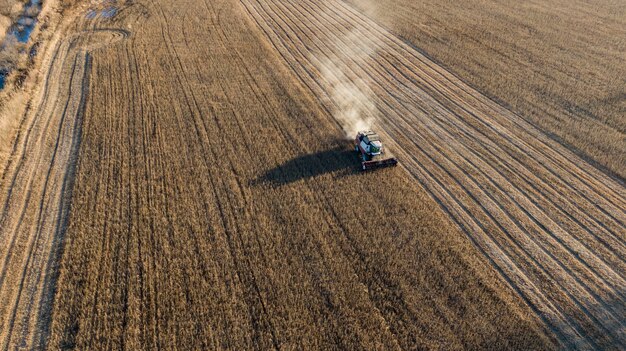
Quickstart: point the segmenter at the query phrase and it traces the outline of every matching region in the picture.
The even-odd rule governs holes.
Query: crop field
[[[459,2],[454,0],[387,0],[380,2],[365,0],[348,0],[356,7],[420,49],[487,95],[506,105],[530,122],[544,130],[552,137],[623,180],[626,175],[626,64],[626,2],[607,0],[539,0],[525,1],[503,0],[472,0]]]
[[[604,348],[608,345],[625,345],[625,271],[624,251],[626,203],[622,186],[534,128],[524,120],[486,98],[358,12],[341,2],[319,2],[248,1],[247,8],[302,80],[324,101],[337,104],[337,85],[353,84],[378,106],[381,127],[397,145],[393,148],[403,161],[405,167],[433,196],[528,302],[545,320],[568,347]]]
[[[73,4],[49,42],[40,49],[41,83],[32,92],[0,180],[0,346],[6,349],[433,349],[624,349],[626,340],[626,191],[623,185],[507,108],[483,95],[352,5],[340,0],[132,0]],[[376,129],[401,166],[363,174],[349,137],[365,126]]]

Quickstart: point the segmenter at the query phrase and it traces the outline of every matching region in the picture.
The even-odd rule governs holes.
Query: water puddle
[[[41,10],[41,0],[30,0],[30,2],[25,6],[22,14],[12,26],[10,27],[4,40],[0,45],[0,51],[15,50],[12,46],[15,46],[15,42],[24,44],[28,42],[37,22],[37,17]],[[0,67],[0,89],[4,89],[6,78],[10,73],[11,67]],[[31,59],[35,52],[31,48],[29,55]],[[19,53],[25,53],[23,48],[19,49]]]
[[[102,11],[101,16],[101,17],[106,18],[111,18],[117,14],[117,8],[113,7],[109,8],[108,8]]]
[[[102,18],[106,19],[114,17],[118,13],[117,0],[106,0],[102,2],[93,3],[91,7],[87,11],[85,15],[86,19],[91,19]]]
[[[6,77],[8,76],[8,71],[4,70],[0,70],[0,90],[4,88],[5,84]]]
[[[98,13],[97,11],[93,10],[89,10],[85,16],[88,19],[93,19],[97,17]]]
[[[12,36],[16,38],[18,42],[22,43],[26,43],[29,39],[31,34],[34,29],[37,22],[36,18],[41,10],[41,0],[31,0],[25,7],[22,16],[19,17],[15,24],[12,25],[9,30],[7,36]]]

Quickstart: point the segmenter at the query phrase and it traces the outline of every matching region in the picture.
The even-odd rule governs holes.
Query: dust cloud
[[[327,47],[329,52],[322,52],[316,51],[312,52],[312,62],[316,62],[317,68],[325,85],[329,88],[327,98],[334,117],[342,126],[346,138],[352,139],[358,131],[371,129],[377,120],[378,108],[374,102],[369,79],[355,76],[350,66],[367,66],[368,62],[373,59],[381,45],[357,29],[354,29],[346,34],[341,35],[331,42],[326,41],[318,43],[321,48]],[[349,66],[344,63],[348,62]]]
[[[375,105],[372,101],[368,91],[362,88],[368,84],[362,80],[352,81],[336,66],[331,61],[327,61],[321,68],[321,72],[325,80],[327,80],[331,88],[329,98],[334,107],[332,112],[334,117],[341,125],[345,134],[346,138],[350,139],[354,137],[358,131],[371,129],[372,125],[376,119],[377,110]]]

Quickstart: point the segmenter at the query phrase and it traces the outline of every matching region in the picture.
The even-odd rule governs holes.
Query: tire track
[[[65,220],[70,207],[67,200],[71,193],[81,134],[82,117],[88,90],[89,52],[126,36],[124,31],[102,29],[75,34],[50,45],[47,75],[38,97],[37,109],[29,110],[22,128],[27,128],[22,141],[14,148],[12,158],[17,160],[3,175],[4,180],[11,179],[6,195],[3,199],[3,209],[0,219],[0,254],[2,258],[0,269],[0,345],[2,349],[23,348],[44,348],[47,339],[54,292],[56,288],[57,265],[65,230]]]
[[[329,95],[330,83],[319,72],[319,60],[332,59],[354,83],[363,78],[372,83],[368,87],[381,112],[380,126],[397,142],[396,148],[405,155],[404,166],[454,218],[476,244],[494,263],[507,280],[544,319],[566,346],[583,348],[626,345],[624,314],[624,198],[623,187],[547,138],[520,118],[481,95],[366,18],[339,1],[323,3],[312,1],[278,1],[260,2],[244,0],[243,4],[283,57],[306,84],[332,109],[334,103]],[[346,34],[355,33],[365,42],[378,48],[379,53],[363,64],[341,54],[350,44]]]

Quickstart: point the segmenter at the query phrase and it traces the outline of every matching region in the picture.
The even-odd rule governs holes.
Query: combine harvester
[[[357,133],[355,140],[355,151],[360,152],[362,163],[362,171],[370,170],[379,168],[396,166],[398,162],[396,158],[390,155],[386,155],[379,137],[374,131],[363,131]]]

